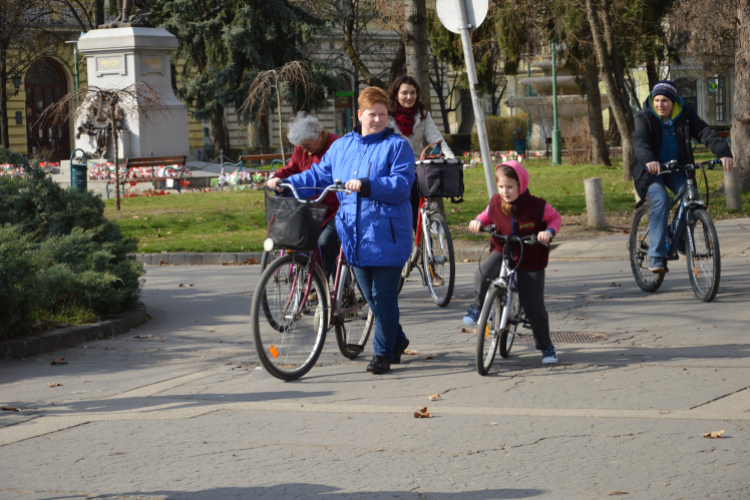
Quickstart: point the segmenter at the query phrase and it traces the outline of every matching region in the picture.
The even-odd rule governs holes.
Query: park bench
[[[156,189],[156,183],[165,183],[167,188],[176,188],[179,193],[183,184],[183,179],[186,169],[186,155],[181,156],[173,156],[130,158],[126,158],[124,167],[125,175],[121,178],[122,192],[124,193],[126,183],[149,182],[153,183]],[[115,179],[108,179],[106,189],[107,198],[109,198],[110,192],[110,184],[114,184]],[[161,189],[165,188],[162,184]]]

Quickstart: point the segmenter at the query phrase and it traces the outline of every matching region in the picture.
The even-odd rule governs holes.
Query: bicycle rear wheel
[[[520,302],[517,293],[513,292],[510,295],[510,303],[506,327],[501,330],[500,341],[499,343],[500,353],[503,358],[507,358],[509,355],[514,342],[518,326],[522,322]],[[509,303],[506,299],[506,305]]]
[[[721,271],[719,242],[715,227],[709,214],[703,209],[693,210],[690,224],[686,231],[689,231],[686,249],[686,256],[691,284],[697,297],[704,302],[709,302],[714,299],[718,291]]]
[[[254,295],[251,310],[251,327],[255,349],[261,363],[270,374],[282,380],[295,380],[307,373],[314,365],[323,349],[327,328],[329,310],[325,284],[319,272],[313,273],[311,287],[307,288],[309,276],[309,257],[297,254],[289,254],[272,261],[259,279]]]
[[[354,359],[363,352],[368,339],[374,327],[375,322],[374,317],[366,300],[362,293],[352,269],[346,263],[341,266],[341,274],[338,285],[334,315],[336,319],[336,338],[341,354],[350,359]]]
[[[650,213],[651,209],[650,205],[645,205],[638,209],[635,213],[632,220],[628,245],[630,257],[631,268],[636,282],[643,291],[650,292],[655,292],[662,285],[664,278],[664,274],[657,274],[649,271],[648,253],[649,245],[649,231]]]
[[[451,299],[455,282],[455,269],[454,252],[451,235],[446,221],[439,213],[429,214],[428,222],[422,261],[427,284],[434,302],[440,307],[447,307]],[[432,254],[432,259],[430,259],[426,245],[430,246]]]
[[[477,327],[476,366],[478,374],[485,376],[488,373],[494,361],[497,352],[501,334],[502,327],[501,322],[504,305],[502,300],[505,290],[495,287],[491,287],[487,295],[478,320]]]

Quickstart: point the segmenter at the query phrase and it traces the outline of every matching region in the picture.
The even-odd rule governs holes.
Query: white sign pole
[[[477,90],[478,85],[470,35],[470,31],[477,26],[471,26],[467,21],[466,5],[464,0],[455,0],[456,2],[458,21],[458,28],[460,33],[463,49],[467,74],[470,86],[470,90],[475,118],[481,154],[487,186],[488,197],[492,197],[496,192],[496,184],[494,174],[494,166],[492,165],[485,125],[483,110],[481,100]]]

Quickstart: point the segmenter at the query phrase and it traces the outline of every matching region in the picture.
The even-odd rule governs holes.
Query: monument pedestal
[[[105,89],[121,89],[138,82],[148,83],[160,96],[166,109],[160,111],[152,109],[148,120],[136,114],[126,114],[124,121],[127,139],[120,142],[119,158],[132,157],[189,155],[188,112],[186,108],[175,96],[171,84],[170,56],[177,48],[178,42],[175,36],[160,28],[125,28],[92,30],[78,40],[78,50],[87,57],[88,84]],[[96,150],[95,139],[84,133],[76,141],[76,148],[81,148],[88,152]],[[112,158],[114,154],[110,139],[106,157]]]

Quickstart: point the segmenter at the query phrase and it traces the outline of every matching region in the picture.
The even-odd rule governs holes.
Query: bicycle
[[[706,210],[708,199],[708,185],[705,169],[713,170],[716,165],[721,165],[720,160],[715,159],[697,164],[678,165],[676,161],[670,161],[661,168],[662,173],[684,171],[687,176],[687,183],[675,196],[670,205],[669,210],[675,209],[672,221],[669,225],[667,243],[668,253],[667,260],[679,260],[679,254],[685,254],[691,285],[696,295],[701,301],[708,302],[712,301],[718,292],[721,268],[718,236],[713,222]],[[665,278],[665,273],[653,274],[648,269],[649,229],[651,207],[644,198],[637,206],[632,220],[628,247],[632,271],[636,282],[643,291],[654,292],[658,290]],[[696,191],[696,172],[700,168],[703,173],[706,189],[706,203],[701,202]]]
[[[499,346],[500,355],[504,358],[508,358],[515,339],[519,324],[529,328],[530,324],[523,311],[518,295],[516,276],[516,271],[523,258],[523,244],[536,245],[534,244],[548,245],[537,240],[536,235],[532,235],[521,237],[514,235],[504,235],[495,233],[495,227],[491,225],[481,230],[504,242],[502,255],[503,259],[500,275],[492,281],[486,295],[477,325],[476,367],[479,374],[483,376],[488,374],[493,363]],[[520,244],[520,254],[516,265],[512,267],[512,251],[515,244]]]
[[[316,363],[322,351],[328,330],[335,326],[338,347],[344,356],[352,360],[362,352],[374,327],[375,320],[357,282],[353,271],[340,251],[337,261],[333,290],[329,291],[317,243],[286,248],[283,236],[270,237],[264,243],[264,249],[271,254],[277,246],[285,250],[282,255],[267,264],[257,283],[251,307],[251,329],[256,352],[264,368],[274,377],[284,380],[295,380],[306,374]],[[327,188],[315,201],[301,200],[296,190],[289,184],[280,185],[293,191],[294,198],[266,197],[270,236],[276,214],[284,212],[270,205],[293,202],[303,210],[310,209],[315,216],[319,234],[325,210],[320,202],[330,191],[339,192],[347,191],[339,180]],[[299,231],[310,231],[309,225],[303,223]],[[281,199],[287,202],[268,202]],[[304,247],[314,246],[312,251]],[[290,219],[290,225],[297,221]]]

